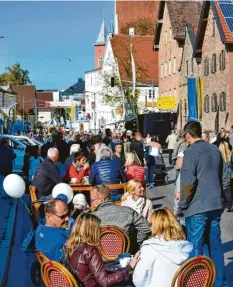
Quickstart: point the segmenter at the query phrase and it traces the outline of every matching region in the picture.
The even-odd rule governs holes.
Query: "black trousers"
[[[169,159],[169,164],[172,165],[172,159],[173,149],[168,149]]]

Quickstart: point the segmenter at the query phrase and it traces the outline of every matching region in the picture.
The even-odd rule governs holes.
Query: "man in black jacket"
[[[43,162],[42,162],[34,176],[32,181],[32,185],[34,185],[37,189],[37,197],[39,198],[43,196],[47,196],[51,195],[54,186],[57,184],[62,182],[62,178],[60,177],[59,172],[55,164],[58,160],[59,156],[59,152],[58,149],[54,148],[50,148],[48,151],[47,156]]]
[[[0,183],[0,198],[6,196],[6,194],[4,190],[3,185],[4,178],[8,175],[12,173],[13,165],[13,161],[16,157],[16,155],[13,150],[9,145],[9,140],[6,138],[2,138],[0,141]]]

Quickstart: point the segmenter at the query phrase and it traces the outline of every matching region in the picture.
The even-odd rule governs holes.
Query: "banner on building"
[[[71,111],[71,118],[70,116],[71,120],[71,121],[75,121],[75,106],[72,106],[70,107]]]
[[[198,105],[198,112],[199,120],[203,119],[202,118],[202,110],[203,106],[204,94],[204,78],[199,78],[199,90]]]
[[[79,107],[77,104],[75,107],[75,119],[78,120],[79,120]]]
[[[188,113],[188,121],[194,121],[198,120],[198,115],[197,98],[196,80],[196,78],[188,78]]]

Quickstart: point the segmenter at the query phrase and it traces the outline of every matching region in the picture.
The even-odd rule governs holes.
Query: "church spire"
[[[97,46],[101,45],[105,45],[106,43],[106,41],[108,33],[107,28],[106,28],[104,19],[103,19],[99,34],[96,42],[94,45]]]

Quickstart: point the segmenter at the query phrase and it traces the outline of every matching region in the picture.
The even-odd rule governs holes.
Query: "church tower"
[[[104,20],[103,19],[102,23],[98,37],[96,43],[94,44],[95,50],[95,69],[101,68],[103,62],[104,52],[106,41],[108,33],[107,28],[106,28]]]

